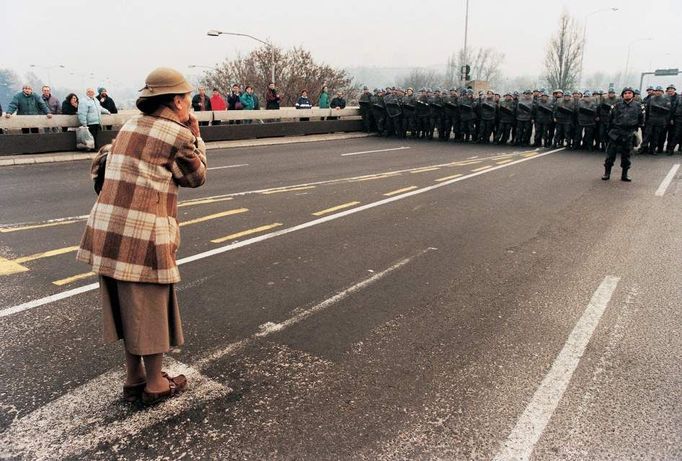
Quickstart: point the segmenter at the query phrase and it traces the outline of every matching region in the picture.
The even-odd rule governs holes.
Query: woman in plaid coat
[[[131,119],[122,127],[113,143],[101,149],[107,153],[105,179],[99,196],[91,211],[77,256],[78,260],[88,263],[99,276],[103,310],[104,337],[106,341],[124,340],[127,376],[123,396],[131,402],[141,398],[144,403],[152,403],[174,395],[186,388],[187,381],[183,374],[172,378],[161,370],[163,354],[184,343],[181,321],[174,286],[180,279],[176,261],[176,253],[180,240],[177,218],[177,187],[198,187],[204,183],[206,172],[206,149],[200,134],[197,120],[191,112],[191,86],[177,70],[159,67],[150,74],[136,104],[143,114]]]

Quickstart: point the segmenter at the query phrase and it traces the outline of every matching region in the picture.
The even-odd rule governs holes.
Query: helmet
[[[623,96],[625,92],[633,92],[634,95],[634,91],[632,87],[626,86],[628,87],[624,87],[621,93],[621,97]]]
[[[652,90],[654,90],[654,86],[650,85],[646,88],[647,91]]]
[[[615,93],[615,88],[613,87],[609,87],[608,92],[609,93]]]
[[[552,93],[559,93],[564,94],[564,91],[561,89],[557,89]]]
[[[667,91],[667,89],[671,89],[676,90],[676,87],[675,89],[674,83],[673,85],[672,83],[668,85],[666,89]]]
[[[591,97],[592,95],[592,93],[588,90],[586,90],[583,94],[583,96],[587,97]]]
[[[663,87],[659,85],[657,87],[656,85],[655,91],[663,91]]]

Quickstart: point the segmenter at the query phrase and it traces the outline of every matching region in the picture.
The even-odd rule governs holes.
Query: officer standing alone
[[[628,171],[631,165],[630,158],[631,152],[633,148],[633,141],[635,130],[643,125],[643,116],[640,103],[634,101],[634,90],[630,87],[625,87],[621,94],[622,100],[616,103],[610,112],[609,117],[609,127],[608,134],[609,140],[605,162],[605,172],[601,180],[609,180],[612,168],[618,153],[621,155],[621,166],[622,170],[621,181],[630,182],[631,180],[628,176]]]

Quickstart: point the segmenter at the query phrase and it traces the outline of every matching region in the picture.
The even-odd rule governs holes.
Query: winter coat
[[[323,109],[324,108],[329,108],[329,94],[326,92],[322,92],[319,97],[318,104],[319,108]]]
[[[176,254],[180,241],[177,213],[177,187],[199,187],[205,182],[206,168],[206,147],[201,138],[196,138],[171,109],[163,106],[153,114],[136,116],[127,121],[118,133],[113,144],[102,147],[109,150],[103,187],[90,213],[77,254],[77,260],[91,265],[95,273],[123,281],[164,284],[177,283],[180,279],[176,261]]]
[[[101,114],[109,114],[108,110],[101,107],[98,99],[85,96],[79,99],[78,118],[81,126],[92,125],[101,125]]]
[[[216,111],[222,111],[227,110],[227,106],[222,96],[218,94],[211,96],[210,100],[211,110]]]
[[[266,99],[266,110],[276,110],[280,109],[280,103],[281,97],[277,93],[276,88],[275,90],[268,88],[265,99]]]
[[[240,98],[240,94],[235,93],[231,93],[227,98],[228,109],[231,110],[239,110],[243,109]]]
[[[64,115],[77,115],[78,111],[78,109],[72,106],[68,100],[62,101],[61,112]]]
[[[53,95],[49,95],[51,96],[47,99],[46,100],[44,96],[41,96],[41,97],[43,101],[47,106],[51,114],[60,114],[61,112],[61,105],[58,99]]]
[[[310,109],[312,108],[312,104],[309,98],[308,97],[300,96],[297,101],[295,105],[296,109]]]
[[[6,112],[10,114],[16,113],[18,115],[37,115],[50,113],[48,107],[42,99],[42,97],[34,93],[28,96],[27,96],[22,92],[18,92],[13,98],[8,107]]]
[[[105,108],[106,109],[111,113],[109,114],[117,114],[118,112],[117,108],[113,99],[112,99],[108,96],[102,100],[100,95],[96,98],[99,100],[101,107]]]
[[[340,97],[336,97],[332,99],[330,107],[333,108],[337,108],[342,109],[346,107],[346,101],[344,98]]]
[[[248,92],[244,92],[240,97],[240,100],[242,104],[244,110],[252,110],[254,109],[254,105],[255,103],[253,95],[249,94]]]
[[[201,94],[196,94],[192,100],[192,106],[195,112],[206,111],[211,111],[212,109],[211,103],[210,99],[208,95],[204,94],[204,101],[202,107],[201,100]]]

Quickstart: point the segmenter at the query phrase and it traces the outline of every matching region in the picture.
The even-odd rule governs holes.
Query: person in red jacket
[[[223,111],[228,110],[226,103],[220,92],[217,88],[213,88],[212,93],[210,100],[211,111]],[[218,125],[221,123],[220,120],[214,120],[212,125]]]

